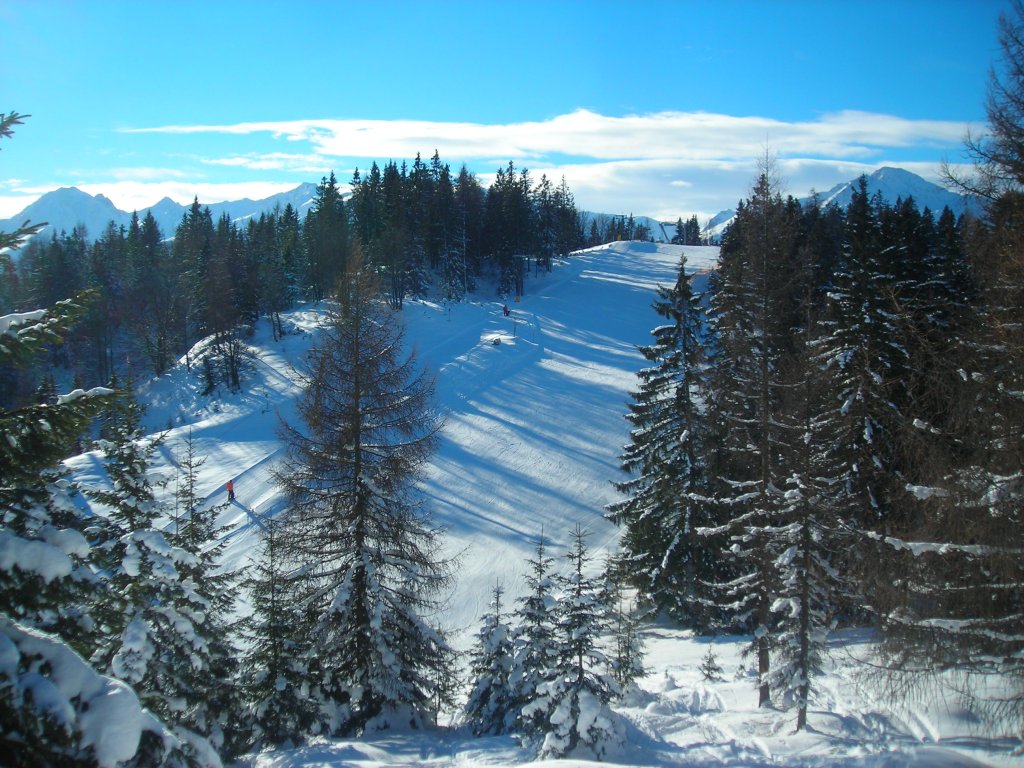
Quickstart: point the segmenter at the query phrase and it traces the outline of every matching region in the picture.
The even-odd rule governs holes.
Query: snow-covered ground
[[[505,587],[508,606],[524,589],[521,574],[542,530],[557,557],[567,548],[571,528],[580,523],[597,562],[616,545],[617,529],[602,517],[605,506],[618,497],[611,483],[621,479],[618,457],[629,436],[625,410],[643,361],[635,346],[648,343],[658,319],[651,308],[656,285],[673,283],[680,253],[686,252],[690,269],[701,272],[714,266],[718,248],[617,242],[576,254],[547,273],[528,277],[524,296],[503,316],[503,300],[482,297],[450,306],[428,301],[408,301],[400,316],[420,360],[436,373],[436,405],[445,421],[438,450],[420,486],[437,522],[448,530],[448,552],[460,560],[457,581],[442,623],[456,633],[455,645],[467,649],[495,582]],[[987,735],[974,718],[936,696],[903,705],[885,694],[878,681],[860,674],[873,648],[868,636],[849,632],[834,639],[829,670],[818,680],[807,731],[795,734],[795,713],[780,709],[757,710],[755,684],[740,656],[743,638],[705,639],[665,627],[646,629],[648,675],[642,682],[643,693],[618,709],[632,723],[627,749],[614,761],[622,765],[843,766],[957,766],[1018,764],[1009,754],[1020,743]],[[170,480],[165,493],[173,493],[174,464],[189,433],[201,458],[198,491],[210,504],[226,502],[224,482],[234,480],[236,499],[219,518],[228,528],[227,566],[245,566],[260,533],[260,519],[282,508],[270,473],[280,448],[276,433],[280,418],[293,419],[298,380],[295,371],[315,335],[318,309],[309,305],[289,313],[284,323],[292,332],[276,343],[262,322],[251,343],[258,353],[246,374],[246,394],[203,397],[200,370],[180,367],[145,387],[150,428],[168,431],[155,469]],[[526,762],[532,757],[509,738],[474,739],[450,730],[331,742],[254,756],[250,763],[261,768],[293,766],[504,765]],[[721,681],[706,682],[698,668],[710,647],[724,671]],[[99,458],[88,454],[73,462],[80,479],[102,477]]]

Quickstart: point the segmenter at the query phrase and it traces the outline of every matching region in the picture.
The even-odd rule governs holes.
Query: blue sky
[[[0,0],[4,63],[0,70],[0,110],[33,115],[0,150],[0,217],[12,215],[46,191],[69,185],[107,196],[123,209],[147,207],[166,195],[182,202],[264,197],[335,171],[341,182],[372,163],[432,156],[435,147],[455,171],[464,163],[484,180],[509,161],[557,180],[564,174],[582,209],[662,217],[710,216],[746,195],[765,151],[775,155],[786,190],[801,196],[886,165],[900,165],[933,179],[941,159],[960,162],[963,133],[983,127],[985,83],[998,52],[996,19],[1009,0],[702,2],[488,2],[269,2]]]

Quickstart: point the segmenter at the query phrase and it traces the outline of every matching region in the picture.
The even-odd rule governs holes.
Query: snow
[[[672,285],[679,257],[685,251],[690,269],[701,273],[716,266],[717,248],[644,243],[616,243],[580,252],[539,276],[530,275],[523,298],[478,295],[463,304],[408,300],[401,315],[420,360],[436,372],[437,406],[445,421],[438,448],[418,488],[438,523],[447,529],[447,552],[461,559],[444,623],[467,658],[497,583],[504,588],[507,607],[526,591],[524,576],[542,530],[556,569],[562,568],[574,525],[584,528],[595,566],[616,543],[619,530],[603,517],[606,505],[620,498],[611,483],[623,479],[618,459],[630,433],[625,409],[645,363],[636,346],[649,343],[659,319],[651,308],[657,284]],[[930,766],[1015,765],[1017,741],[981,733],[972,717],[938,696],[901,705],[860,672],[876,648],[869,634],[847,631],[833,634],[823,676],[814,679],[808,730],[795,733],[795,711],[757,707],[756,678],[741,654],[751,638],[698,638],[687,632],[656,626],[643,631],[648,673],[626,702],[612,704],[625,723],[625,746],[604,765],[827,766]],[[212,399],[203,398],[200,366],[188,371],[183,362],[144,388],[149,429],[167,433],[155,456],[157,474],[171,480],[162,493],[174,494],[174,465],[190,432],[201,465],[196,490],[208,505],[226,503],[225,481],[234,480],[236,502],[224,506],[217,523],[226,527],[225,569],[247,565],[261,537],[261,521],[284,507],[270,474],[282,450],[276,434],[280,417],[293,421],[302,358],[314,339],[320,311],[306,304],[283,317],[288,334],[276,343],[262,321],[250,343],[260,354],[244,374],[248,389],[243,395],[218,391]],[[301,766],[510,765],[528,763],[537,756],[510,737],[471,737],[466,730],[427,730],[377,734],[358,740],[318,740],[306,746],[251,755],[241,763],[256,768],[288,768]],[[75,475],[102,476],[97,453],[71,460]],[[700,670],[710,648],[723,671],[721,680],[705,680]],[[533,763],[564,768],[595,765],[585,759]],[[171,517],[160,524],[173,531]]]
[[[111,396],[115,391],[106,387],[94,387],[87,391],[80,388],[76,389],[57,398],[57,405],[62,405],[70,403],[82,398]]]
[[[4,530],[0,530],[0,569],[7,571],[17,568],[27,573],[34,573],[48,583],[58,578],[66,577],[72,572],[73,562],[67,553],[59,547],[43,541],[25,539],[11,534]]]
[[[26,323],[36,323],[42,320],[46,314],[46,310],[37,310],[29,312],[13,313],[8,315],[0,316],[0,335],[9,334],[16,334]],[[15,329],[12,333],[12,327]]]
[[[24,697],[38,710],[48,713],[59,727],[81,733],[81,745],[92,748],[96,763],[104,768],[114,768],[135,755],[146,722],[144,712],[134,692],[124,683],[96,673],[87,663],[66,645],[43,633],[23,627],[4,617],[0,617],[0,670],[5,678],[13,682],[19,698]]]

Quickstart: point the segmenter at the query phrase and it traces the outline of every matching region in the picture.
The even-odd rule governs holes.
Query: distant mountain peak
[[[77,226],[84,225],[87,234],[91,239],[102,233],[111,221],[117,226],[127,226],[131,220],[131,213],[118,209],[112,201],[102,194],[92,195],[76,187],[61,187],[45,194],[18,214],[6,220],[0,220],[0,231],[12,231],[26,220],[49,223],[40,233],[69,232]],[[260,200],[246,199],[206,205],[215,219],[226,213],[234,222],[244,220],[289,204],[301,217],[311,204],[316,192],[316,184],[303,183],[292,189]],[[183,206],[167,196],[152,206],[135,211],[141,220],[150,212],[165,237],[171,238],[191,203]]]
[[[894,203],[898,200],[912,198],[920,210],[928,209],[936,216],[947,206],[958,216],[968,211],[977,212],[977,202],[972,198],[953,192],[906,169],[892,166],[884,166],[866,175],[868,196],[879,194],[885,202]],[[824,206],[834,203],[844,209],[851,200],[859,177],[836,185],[828,191],[801,198],[800,202],[806,205],[815,197],[819,205]],[[720,238],[735,214],[727,209],[715,216],[704,229],[705,236],[714,239]]]

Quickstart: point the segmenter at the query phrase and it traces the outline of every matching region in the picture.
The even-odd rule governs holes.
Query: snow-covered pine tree
[[[903,529],[907,522],[909,496],[904,489],[906,462],[901,461],[901,437],[907,433],[905,415],[898,409],[910,359],[899,330],[900,314],[894,300],[896,286],[886,250],[893,245],[882,239],[878,220],[879,208],[868,199],[866,178],[860,178],[847,211],[841,255],[828,294],[828,308],[822,322],[825,327],[818,356],[828,373],[831,404],[828,433],[818,449],[830,452],[841,464],[842,493],[835,498],[841,521],[850,532],[893,534]],[[872,536],[861,536],[843,549],[848,556],[835,565],[866,594],[885,588],[888,577],[878,567]],[[858,600],[846,610],[857,610],[864,601]]]
[[[818,329],[813,285],[808,284],[808,296],[804,305],[807,318],[797,335],[798,350],[785,364],[783,378],[789,382],[779,418],[792,436],[781,456],[782,471],[785,475],[778,524],[770,537],[778,554],[773,565],[779,577],[772,609],[775,628],[773,664],[769,680],[771,688],[781,694],[779,701],[796,705],[798,730],[805,727],[813,677],[820,673],[828,636],[842,584],[834,565],[837,547],[849,539],[834,512],[837,497],[842,495],[842,466],[827,439],[832,419],[827,382],[814,342]]]
[[[509,732],[514,725],[517,713],[511,683],[513,655],[512,630],[502,611],[501,599],[504,593],[500,584],[494,587],[490,611],[484,615],[470,661],[471,690],[464,708],[464,719],[471,727],[475,735],[497,735]]]
[[[702,337],[700,295],[692,292],[693,273],[687,273],[685,254],[680,257],[676,283],[670,287],[659,286],[654,311],[667,322],[653,330],[654,343],[639,349],[651,366],[639,371],[640,387],[633,397],[627,418],[633,425],[630,442],[623,454],[622,468],[633,476],[615,485],[627,498],[609,506],[609,517],[624,527],[621,569],[646,602],[690,626],[706,630],[710,623],[707,583],[716,579],[715,542],[697,535],[697,529],[710,527],[710,479],[704,458],[709,450],[708,423],[697,401],[707,395]]]
[[[949,179],[986,202],[984,219],[962,218],[959,233],[948,215],[939,218],[940,251],[954,256],[952,272],[957,272],[955,241],[961,234],[976,291],[972,298],[976,312],[966,325],[962,343],[951,356],[957,365],[958,385],[945,394],[947,420],[913,425],[915,431],[953,445],[945,472],[932,465],[933,479],[911,488],[915,526],[904,536],[885,538],[885,556],[902,576],[900,598],[885,605],[886,646],[905,684],[907,677],[931,685],[954,670],[968,679],[957,679],[956,697],[988,716],[994,732],[1024,734],[1024,559],[1024,431],[1024,345],[1020,328],[1024,327],[1024,155],[1019,138],[1024,124],[1024,4],[1015,1],[999,22],[1000,57],[991,71],[986,103],[988,131],[968,137],[966,149],[975,162],[971,177]],[[1000,696],[988,698],[987,676],[998,677]]]
[[[885,632],[883,649],[901,685],[945,686],[937,672],[956,676],[953,698],[985,717],[996,732],[1019,735],[1024,732],[1024,560],[1024,445],[1024,345],[1020,331],[1024,324],[1024,203],[1018,192],[1008,192],[989,205],[986,226],[977,226],[968,245],[978,289],[977,306],[952,360],[959,368],[959,379],[948,397],[947,414],[939,424],[914,421],[915,442],[940,442],[946,450],[922,455],[927,474],[908,487],[912,497],[913,524],[875,540],[887,563],[884,573],[893,577],[893,587],[877,595]],[[1017,36],[1024,31],[1024,10],[1018,9]],[[1000,693],[992,697],[991,678],[999,679]],[[1016,52],[1024,62],[1023,45]]]
[[[205,460],[199,459],[191,428],[185,440],[177,478],[175,532],[169,542],[191,556],[178,563],[177,568],[188,603],[182,606],[175,626],[181,641],[180,652],[184,652],[174,683],[165,693],[173,695],[177,723],[206,737],[219,749],[233,755],[246,737],[235,729],[242,723],[242,705],[236,672],[238,652],[234,645],[231,621],[238,590],[236,574],[223,571],[221,561],[224,544],[216,520],[226,504],[210,505],[198,494],[198,470]]]
[[[523,718],[539,718],[543,726],[540,753],[543,758],[575,757],[600,760],[614,755],[625,741],[624,724],[608,705],[619,691],[611,672],[611,663],[601,648],[601,639],[608,631],[607,593],[600,579],[589,575],[590,559],[583,530],[577,525],[572,534],[572,542],[566,556],[569,562],[568,573],[559,578],[560,591],[554,608],[557,620],[555,674],[536,689],[536,698],[523,708]]]
[[[152,456],[160,440],[148,439],[140,426],[144,408],[132,397],[130,383],[103,424],[101,443],[110,486],[87,489],[88,496],[100,511],[95,527],[99,540],[93,551],[93,560],[106,585],[97,605],[102,636],[90,660],[101,671],[130,684],[145,707],[169,724],[183,722],[190,667],[204,653],[205,644],[193,628],[204,621],[209,605],[186,578],[186,571],[199,565],[196,555],[173,544],[156,523],[165,512],[156,500],[149,473]],[[192,761],[214,751],[204,738],[190,731],[175,729]],[[192,694],[193,699],[209,694],[220,682],[206,675],[203,690]]]
[[[440,556],[441,532],[433,526],[427,510],[411,496],[412,485],[434,446],[438,422],[430,407],[433,385],[404,347],[401,324],[378,296],[378,283],[355,249],[337,289],[336,303],[330,305],[319,345],[310,352],[307,385],[297,407],[304,426],[284,426],[287,456],[276,476],[288,497],[289,509],[284,513],[280,545],[288,564],[300,569],[297,599],[304,613],[295,635],[310,644],[308,652],[318,660],[316,687],[323,708],[324,730],[331,733],[358,733],[366,730],[424,724],[432,710],[432,686],[451,660],[446,640],[426,619],[438,610],[440,593],[448,584],[452,564]]]
[[[94,637],[92,617],[82,608],[93,604],[92,584],[87,567],[89,548],[76,507],[66,500],[67,484],[59,478],[58,462],[69,455],[88,423],[105,407],[111,391],[96,388],[87,392],[78,390],[42,403],[18,403],[11,392],[0,390],[0,749],[11,766],[74,765],[162,764],[182,758],[174,737],[140,706],[135,694],[123,683],[96,673],[72,647],[86,645]],[[17,369],[59,341],[83,308],[68,300],[52,308],[0,316],[0,367]],[[0,252],[18,246],[39,227],[24,226],[10,233],[0,231]],[[0,137],[8,138],[25,117],[13,112],[0,115]],[[206,765],[219,765],[215,755]]]
[[[262,518],[263,538],[259,554],[245,583],[253,613],[242,625],[247,649],[241,665],[240,683],[248,711],[247,721],[251,730],[249,744],[254,748],[295,743],[310,732],[317,719],[316,701],[310,695],[310,659],[304,655],[307,649],[296,641],[294,628],[301,624],[301,611],[295,600],[293,580],[283,561],[278,541],[280,521],[269,518]]]
[[[553,560],[547,553],[547,541],[542,531],[536,542],[534,557],[527,561],[528,567],[526,578],[527,593],[518,599],[519,607],[516,613],[517,624],[514,628],[514,655],[511,679],[516,717],[515,727],[526,736],[536,736],[543,733],[543,720],[540,713],[524,714],[523,709],[534,700],[540,687],[552,679],[555,673],[556,647],[556,619],[554,615],[554,583],[551,573]]]

